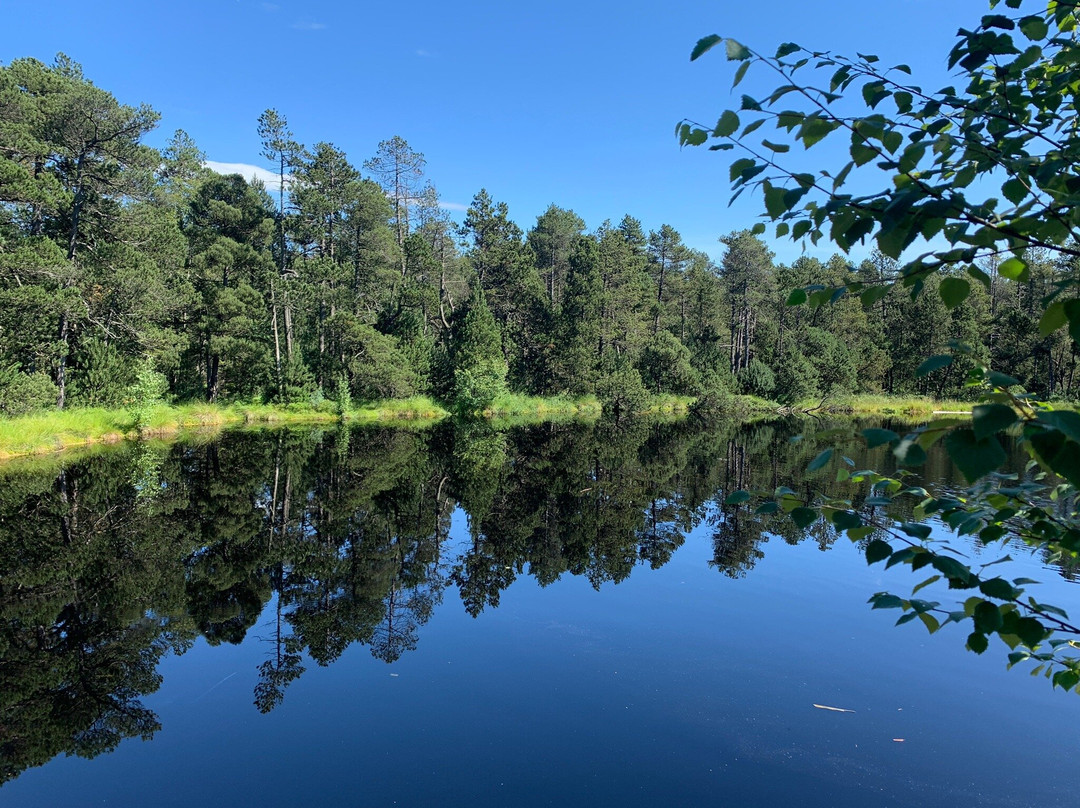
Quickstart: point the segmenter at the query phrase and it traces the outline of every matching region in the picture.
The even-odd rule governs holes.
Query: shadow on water
[[[354,644],[364,645],[376,659],[393,662],[417,646],[434,611],[460,605],[473,617],[498,606],[501,592],[522,575],[545,587],[563,576],[584,576],[594,588],[624,580],[639,566],[663,567],[693,528],[710,530],[715,570],[733,578],[750,574],[770,538],[830,546],[837,536],[823,521],[802,532],[781,516],[756,515],[749,506],[723,506],[725,493],[742,488],[839,488],[827,478],[800,479],[819,446],[789,440],[801,425],[784,422],[710,427],[690,420],[666,424],[646,421],[550,424],[496,431],[486,424],[445,423],[426,432],[363,428],[333,432],[231,433],[208,445],[137,446],[80,460],[69,466],[7,474],[0,489],[0,783],[61,753],[90,757],[112,750],[126,737],[151,738],[161,725],[139,699],[160,687],[157,665],[166,653],[182,654],[200,637],[212,646],[241,643],[256,627],[266,649],[254,694],[254,707],[266,713],[283,701],[287,687],[311,665],[329,666]],[[946,485],[960,484],[943,453],[933,452],[923,476]],[[871,458],[853,441],[839,448],[859,467],[884,464],[882,452]],[[468,520],[465,536],[451,539],[451,519],[462,511]]]

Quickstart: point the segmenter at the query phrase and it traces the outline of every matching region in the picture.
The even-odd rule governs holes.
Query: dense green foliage
[[[811,384],[837,384],[864,371],[848,362],[846,347],[856,343],[843,327],[818,334],[813,318],[841,311],[862,312],[863,326],[894,342],[886,374],[900,373],[922,385],[961,383],[981,396],[970,420],[936,420],[906,435],[880,428],[862,431],[869,447],[888,447],[902,466],[917,468],[926,462],[926,449],[940,440],[972,489],[929,490],[911,481],[906,468],[891,476],[865,469],[827,447],[808,466],[811,473],[835,465],[837,477],[870,487],[864,500],[784,487],[764,492],[758,510],[789,512],[797,526],[812,526],[820,517],[866,545],[866,560],[933,572],[906,599],[884,592],[871,598],[875,608],[901,608],[900,624],[918,619],[933,633],[947,623],[968,624],[967,648],[982,654],[994,636],[1006,643],[1010,665],[1029,660],[1057,686],[1080,692],[1080,627],[1060,608],[1029,596],[1027,578],[1007,578],[1007,555],[986,564],[964,563],[959,548],[940,543],[946,529],[989,546],[1022,542],[1070,564],[1080,555],[1080,412],[1047,402],[1071,393],[1080,322],[1080,189],[1075,170],[1080,154],[1076,93],[1080,55],[1076,1],[1053,0],[1028,13],[1022,0],[1004,0],[972,30],[962,29],[947,61],[965,85],[928,92],[908,81],[908,66],[882,67],[875,56],[842,57],[786,43],[770,57],[715,35],[702,39],[692,53],[693,60],[723,42],[729,60],[738,62],[735,85],[757,64],[782,83],[765,98],[743,96],[740,111],[726,110],[713,128],[683,122],[677,132],[684,143],[745,151],[729,168],[733,189],[759,191],[778,238],[830,240],[845,250],[869,240],[881,251],[856,277],[827,272],[788,276],[790,318],[805,323],[798,345],[792,345],[776,384],[792,391]],[[843,139],[840,166],[808,174],[787,167],[792,143],[809,148]],[[1023,475],[1007,471],[1004,442],[1016,441],[1031,457]],[[930,598],[938,581],[970,595],[951,609]],[[890,307],[907,309],[903,334],[888,336],[893,325],[873,314]],[[909,518],[890,518],[890,510],[905,500],[916,505]],[[853,116],[850,98],[857,90],[866,109]],[[819,87],[806,79],[816,70],[828,77]],[[776,128],[765,139],[753,134],[768,123]],[[751,500],[746,491],[731,495],[733,504]],[[869,193],[850,193],[852,187],[873,187]]]
[[[478,192],[459,226],[451,220],[425,176],[426,160],[399,136],[383,142],[359,168],[329,141],[306,147],[295,141],[284,115],[268,109],[256,124],[264,156],[279,181],[270,193],[258,182],[210,173],[192,139],[180,130],[160,152],[141,142],[158,120],[151,108],[126,106],[85,78],[78,65],[61,55],[53,66],[22,58],[0,67],[0,413],[11,415],[54,406],[126,407],[156,387],[171,401],[339,404],[428,394],[471,413],[501,394],[597,396],[619,412],[641,410],[648,394],[699,396],[721,409],[735,392],[792,401],[865,392],[961,395],[965,377],[959,363],[914,380],[912,357],[943,352],[954,338],[972,340],[974,354],[1049,396],[1076,392],[1071,342],[1057,334],[1039,338],[1027,325],[1038,313],[1037,299],[1069,268],[1049,255],[1030,258],[1030,278],[1023,286],[996,281],[972,292],[965,307],[951,307],[928,295],[913,302],[894,289],[865,308],[852,298],[830,308],[788,309],[787,290],[814,281],[833,285],[893,278],[900,265],[879,253],[857,267],[841,256],[777,265],[766,245],[747,229],[723,235],[720,263],[686,246],[671,224],[648,233],[631,215],[592,230],[572,211],[552,204],[526,233],[486,191]]]

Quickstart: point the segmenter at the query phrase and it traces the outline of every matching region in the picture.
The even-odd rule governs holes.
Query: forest
[[[480,189],[459,223],[441,206],[422,154],[394,135],[358,166],[329,141],[306,146],[295,141],[285,116],[270,108],[254,124],[265,161],[278,177],[277,187],[211,172],[193,138],[178,130],[160,151],[143,142],[160,118],[149,105],[127,106],[86,77],[77,63],[60,54],[51,66],[27,57],[0,66],[0,416],[74,407],[122,407],[139,397],[172,402],[259,402],[320,407],[423,395],[473,413],[504,395],[595,397],[614,413],[639,411],[657,393],[689,397],[722,410],[739,394],[785,403],[868,394],[964,397],[968,369],[989,364],[1045,399],[1076,397],[1075,345],[1063,330],[1042,337],[1037,326],[1047,292],[1077,272],[1076,261],[1028,250],[1028,280],[1013,283],[987,264],[963,306],[948,294],[948,268],[927,280],[925,294],[913,296],[895,283],[900,264],[876,251],[856,264],[845,254],[780,263],[746,224],[719,236],[720,260],[686,246],[671,223],[648,230],[632,215],[590,226],[570,209],[551,204],[526,231],[512,220],[507,206]],[[870,305],[853,295],[816,307],[787,305],[793,287],[837,287],[856,282],[881,289]],[[921,377],[914,372],[924,359],[959,345],[969,349],[953,363]]]

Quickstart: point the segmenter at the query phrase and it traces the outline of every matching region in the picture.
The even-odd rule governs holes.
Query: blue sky
[[[278,108],[302,142],[332,141],[358,165],[375,152],[378,142],[398,133],[427,158],[429,176],[450,208],[463,207],[481,187],[509,205],[512,218],[527,229],[550,202],[574,209],[592,227],[630,212],[650,230],[669,222],[689,245],[719,256],[718,236],[753,223],[760,208],[751,200],[728,209],[727,168],[732,154],[679,148],[672,131],[682,117],[710,122],[738,100],[729,91],[733,68],[718,52],[690,64],[688,55],[697,38],[715,32],[767,51],[788,40],[822,50],[874,52],[888,63],[908,62],[928,89],[946,83],[944,58],[960,25],[974,25],[987,8],[985,0],[897,0],[887,5],[854,0],[745,2],[592,2],[584,0],[376,3],[204,0],[182,2],[98,0],[92,2],[1,0],[0,62],[30,55],[48,62],[60,50],[82,63],[87,76],[126,103],[148,102],[162,114],[162,123],[149,142],[161,146],[176,127],[185,129],[214,162],[260,164],[256,119],[266,107]],[[780,242],[772,245],[782,261],[797,257],[800,247]],[[823,150],[821,168],[838,163]],[[755,89],[753,72],[738,92]]]

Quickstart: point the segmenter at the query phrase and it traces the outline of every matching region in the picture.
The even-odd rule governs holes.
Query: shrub
[[[11,366],[5,369],[0,369],[0,413],[9,418],[55,407],[58,395],[58,388],[46,374],[40,372],[30,373],[22,373],[17,366]]]
[[[749,363],[747,367],[739,371],[737,377],[741,389],[744,394],[765,398],[770,398],[776,387],[776,379],[772,370],[758,359],[754,358]]]

